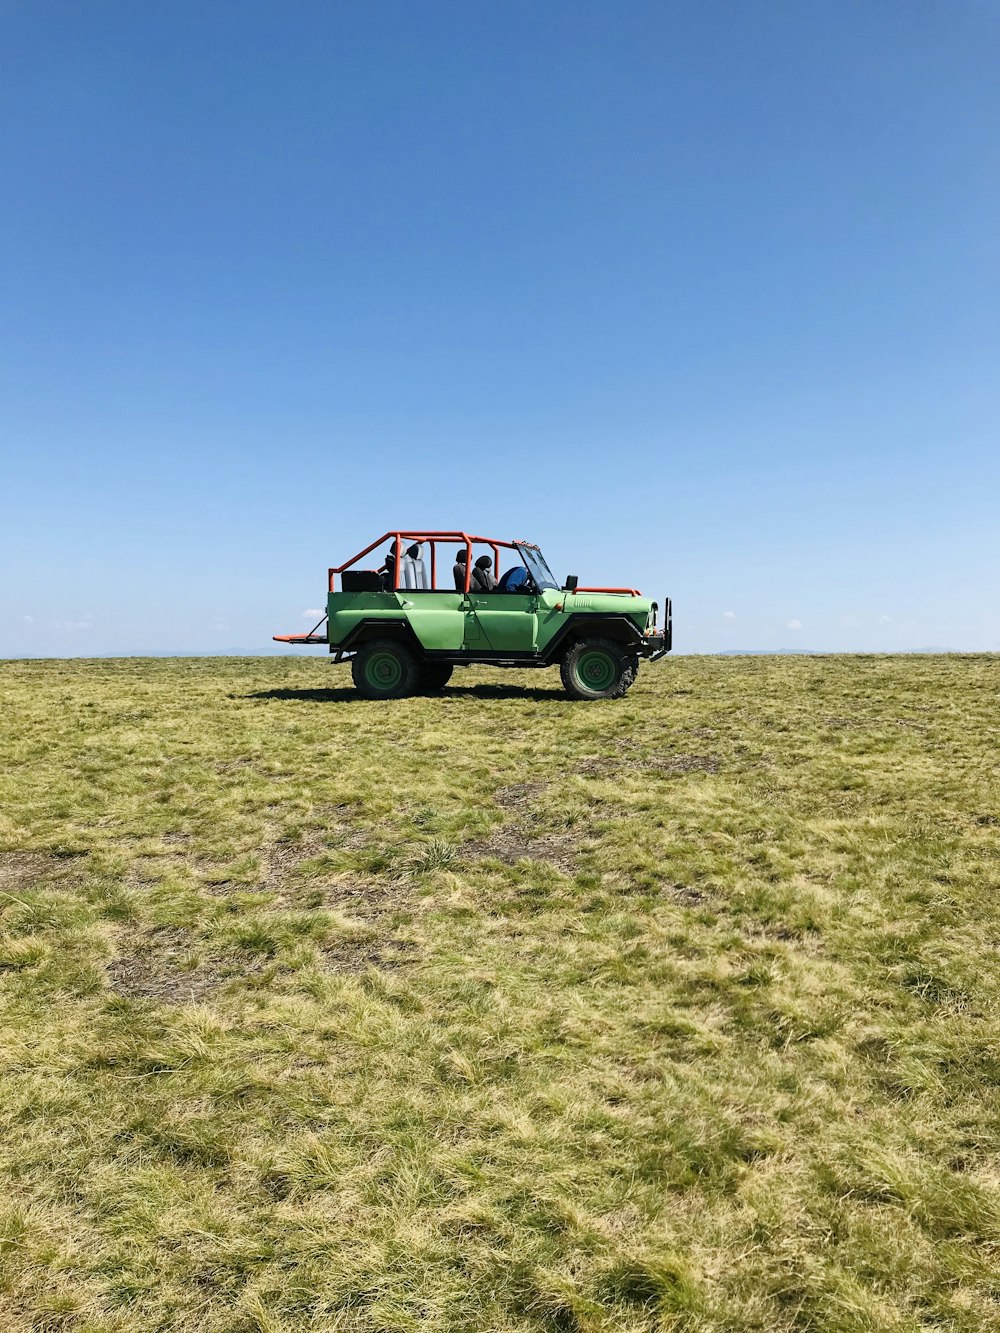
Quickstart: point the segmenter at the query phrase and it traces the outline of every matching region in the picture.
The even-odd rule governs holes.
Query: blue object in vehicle
[[[514,566],[503,574],[497,587],[497,591],[513,593],[526,591],[529,577],[526,569],[522,566]]]

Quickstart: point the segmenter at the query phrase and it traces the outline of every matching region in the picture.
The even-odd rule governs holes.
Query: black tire
[[[377,639],[363,644],[352,659],[352,675],[355,686],[363,697],[370,699],[398,699],[417,693],[420,679],[420,665],[412,651],[403,643],[390,639]]]
[[[448,684],[454,669],[452,665],[433,662],[422,662],[420,666],[418,691],[422,694],[429,694],[438,692]]]
[[[576,640],[566,650],[560,668],[562,683],[571,697],[581,700],[615,699],[624,695],[634,680],[632,654],[623,645],[608,639],[596,637]]]

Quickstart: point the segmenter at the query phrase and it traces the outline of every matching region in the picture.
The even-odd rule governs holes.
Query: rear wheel
[[[424,662],[420,664],[418,689],[420,694],[428,694],[437,692],[447,685],[453,673],[453,665],[431,662]]]
[[[561,664],[561,676],[564,687],[572,697],[582,700],[613,699],[623,696],[634,680],[633,655],[620,644],[604,638],[589,638],[575,641],[566,651]]]
[[[370,699],[393,699],[406,697],[417,692],[420,678],[420,667],[414,655],[406,645],[390,639],[382,639],[363,644],[354,656],[352,663],[352,676],[356,687],[363,696]]]

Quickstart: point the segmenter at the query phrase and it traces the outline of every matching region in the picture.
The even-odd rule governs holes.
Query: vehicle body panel
[[[330,646],[336,647],[350,640],[362,622],[383,621],[388,625],[404,623],[409,625],[423,647],[431,651],[457,651],[462,648],[464,633],[464,594],[457,592],[416,592],[400,591],[354,593],[334,592],[328,594],[328,634]]]
[[[333,592],[328,594],[328,641],[332,649],[349,649],[363,625],[369,638],[376,633],[380,621],[388,627],[407,625],[422,649],[429,653],[457,653],[465,650],[547,655],[546,651],[565,631],[570,621],[628,620],[637,638],[644,634],[652,604],[649,599],[618,594],[576,594],[550,589],[534,594],[433,591],[401,590],[382,592]]]

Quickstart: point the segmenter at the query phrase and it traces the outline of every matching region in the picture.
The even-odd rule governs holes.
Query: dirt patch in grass
[[[333,972],[349,974],[363,973],[372,968],[383,970],[399,969],[413,962],[419,947],[413,942],[394,937],[376,934],[359,939],[346,937],[323,946],[322,953],[326,969]]]
[[[468,843],[460,850],[464,860],[496,859],[510,866],[524,860],[549,863],[565,873],[569,873],[574,865],[574,854],[580,843],[579,836],[573,833],[535,835],[519,825],[510,825],[499,829],[488,837]]]
[[[259,859],[259,874],[254,882],[241,874],[230,880],[226,874],[236,857],[225,861],[198,852],[193,834],[175,830],[161,835],[162,852],[137,854],[129,874],[129,882],[134,885],[152,884],[177,871],[190,871],[201,880],[202,891],[214,896],[226,896],[235,891],[273,894],[280,899],[285,896],[285,887],[303,863],[329,852],[359,850],[369,845],[371,839],[368,827],[343,822],[344,805],[317,808],[312,816],[330,820],[326,826],[311,828],[298,838],[271,838],[256,855]]]
[[[33,851],[0,852],[0,893],[10,893],[29,888],[38,883],[64,877],[69,873],[75,862],[84,854],[74,853],[64,855]]]
[[[704,904],[708,899],[706,893],[694,886],[679,884],[664,885],[661,891],[663,896],[681,905],[689,907],[696,907]]]
[[[344,818],[345,806],[327,806],[315,812],[329,820],[325,827],[312,828],[297,840],[283,839],[273,843],[262,852],[263,874],[259,887],[264,890],[275,891],[280,888],[280,884],[303,863],[331,851],[358,850],[369,845],[371,838],[367,826],[347,822]]]
[[[406,880],[364,880],[350,876],[323,887],[324,905],[364,921],[377,921],[383,919],[387,914],[408,908],[411,901],[411,887]]]
[[[706,755],[683,754],[647,761],[643,766],[654,770],[676,775],[696,772],[717,773],[721,766],[721,761],[718,756]]]
[[[550,784],[546,781],[532,781],[510,784],[502,787],[497,790],[494,797],[498,804],[507,809],[519,809],[532,806],[537,799],[547,790]]]
[[[129,948],[107,966],[108,988],[119,995],[134,999],[150,999],[165,1003],[179,1004],[195,1002],[204,998],[219,985],[220,975],[216,969],[202,962],[190,967],[186,961],[191,957],[192,939],[190,932],[179,928],[163,927],[142,936],[133,937],[126,941]]]
[[[602,776],[622,772],[635,772],[658,773],[670,776],[680,776],[694,772],[717,773],[721,766],[721,761],[717,755],[680,754],[668,756],[637,756],[627,752],[617,756],[594,756],[583,759],[576,767],[576,772],[586,776]]]
[[[404,879],[373,880],[347,876],[323,888],[323,905],[343,914],[351,921],[362,923],[363,929],[355,935],[347,935],[324,944],[322,952],[327,970],[342,973],[360,973],[372,968],[385,970],[401,968],[415,961],[418,945],[393,933],[389,922],[409,909],[412,899],[412,884]]]
[[[256,891],[279,892],[284,882],[300,864],[320,855],[327,850],[325,831],[315,830],[299,841],[280,840],[267,848],[262,854],[262,875]]]
[[[220,762],[216,764],[216,771],[222,774],[229,774],[241,772],[253,768],[257,762],[255,758],[247,756],[242,756],[233,759]]]
[[[109,989],[117,995],[175,1005],[194,1003],[207,999],[229,980],[260,973],[269,960],[262,954],[239,950],[207,957],[199,956],[192,931],[175,927],[163,927],[122,938],[122,952],[106,968]],[[418,945],[393,934],[385,924],[394,901],[391,895],[359,894],[360,908],[349,906],[351,900],[344,886],[338,886],[338,892],[332,896],[329,905],[349,910],[361,927],[324,941],[319,950],[323,966],[331,972],[357,974],[372,968],[397,969],[413,961]]]
[[[202,890],[210,895],[225,897],[235,891],[272,894],[278,903],[290,904],[296,898],[296,873],[301,865],[328,852],[361,850],[370,843],[369,831],[363,827],[336,828],[312,830],[299,840],[280,839],[265,846],[259,854],[261,868],[259,878],[254,882],[225,878],[227,864],[202,860],[195,863],[204,880]]]

